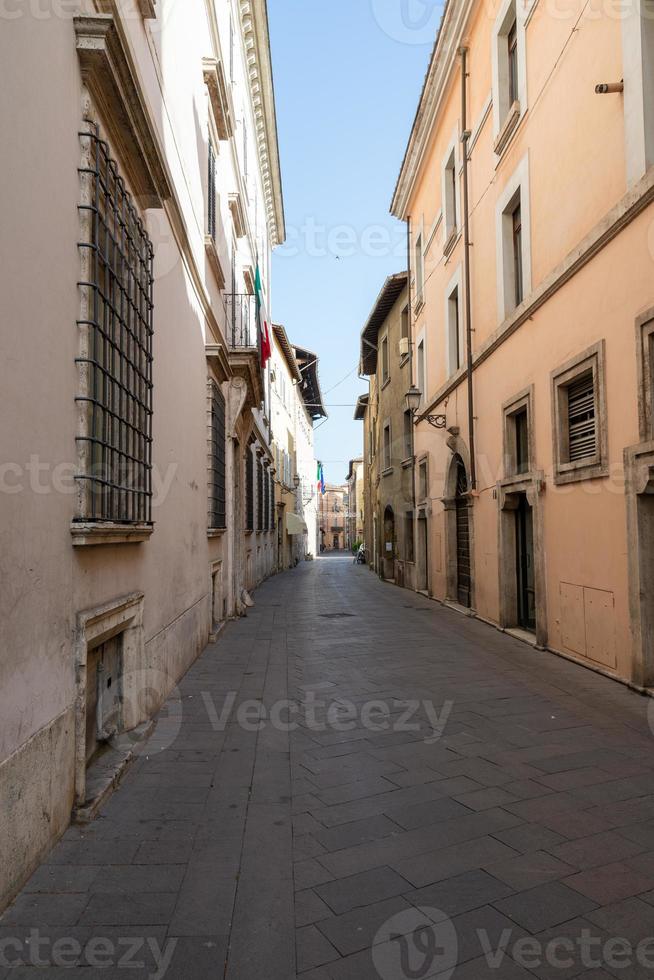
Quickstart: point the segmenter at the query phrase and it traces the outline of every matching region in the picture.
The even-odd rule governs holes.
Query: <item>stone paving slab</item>
[[[0,951],[21,967],[0,966],[0,977],[166,977],[176,980],[369,980],[487,980],[636,979],[654,974],[635,957],[638,944],[654,934],[654,741],[648,722],[648,700],[592,672],[534,649],[437,603],[379,582],[366,568],[336,557],[315,561],[263,584],[246,619],[229,624],[186,675],[142,754],[93,824],[69,829],[0,920]],[[129,971],[119,966],[129,944],[140,944],[141,961]],[[617,968],[610,954],[615,939],[630,944],[627,962]],[[580,949],[586,935],[595,943],[598,962],[583,962]],[[551,963],[551,949],[574,950],[570,964]],[[79,946],[73,973],[57,959]],[[92,963],[98,948],[105,953],[101,968]],[[49,965],[34,965],[38,948]]]

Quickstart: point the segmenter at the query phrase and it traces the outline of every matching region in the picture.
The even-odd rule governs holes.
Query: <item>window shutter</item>
[[[216,195],[215,172],[216,158],[212,140],[210,137],[208,147],[208,233],[215,242],[216,234]]]
[[[595,396],[594,375],[590,373],[571,384],[568,389],[569,462],[574,462],[583,459],[594,457],[597,451],[597,434],[595,408]]]

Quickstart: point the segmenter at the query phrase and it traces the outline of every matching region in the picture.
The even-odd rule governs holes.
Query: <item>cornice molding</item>
[[[266,0],[239,0],[242,32],[247,61],[247,67],[261,173],[270,239],[273,247],[283,243],[286,237],[278,142],[269,32]]]
[[[391,213],[401,220],[406,220],[409,200],[434,128],[434,124],[454,68],[475,0],[447,0],[431,60],[391,205]]]
[[[114,17],[110,14],[101,13],[74,17],[77,51],[83,80],[91,95],[109,136],[109,140],[127,173],[134,193],[141,207],[160,207],[172,194],[164,160],[145,105],[142,99],[140,85],[127,48],[122,39]]]

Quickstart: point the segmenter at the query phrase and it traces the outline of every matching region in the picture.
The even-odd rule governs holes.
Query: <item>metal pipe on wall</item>
[[[471,134],[467,127],[467,65],[468,47],[462,46],[459,50],[461,62],[461,100],[462,128],[461,141],[463,148],[463,223],[464,245],[464,275],[467,365],[468,423],[470,462],[470,489],[474,491],[477,485],[475,447],[472,336],[470,268],[469,199],[468,172],[468,144]]]

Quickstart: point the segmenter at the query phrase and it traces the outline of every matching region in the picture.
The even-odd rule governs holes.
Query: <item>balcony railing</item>
[[[225,298],[227,317],[228,342],[231,349],[260,349],[260,332],[256,312],[256,296],[249,294],[243,294],[225,293]]]

